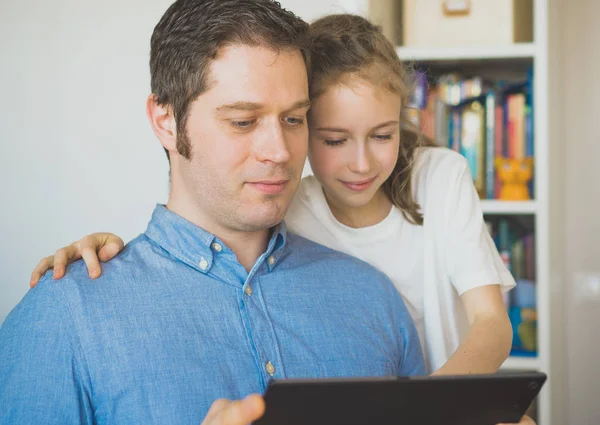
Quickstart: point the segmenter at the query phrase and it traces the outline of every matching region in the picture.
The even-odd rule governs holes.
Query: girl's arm
[[[509,354],[512,342],[512,327],[508,316],[499,285],[487,285],[472,289],[464,293],[461,298],[467,313],[469,324],[469,329],[466,336],[455,352],[445,364],[433,374],[472,374],[495,373],[506,359]]]

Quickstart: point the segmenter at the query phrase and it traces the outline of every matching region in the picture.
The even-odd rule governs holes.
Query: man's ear
[[[171,154],[177,154],[177,133],[176,124],[172,109],[171,107],[158,104],[157,99],[155,94],[150,94],[147,99],[146,108],[146,112],[152,128],[155,134],[165,149]]]

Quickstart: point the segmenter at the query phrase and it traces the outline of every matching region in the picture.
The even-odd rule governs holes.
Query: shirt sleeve
[[[68,306],[58,291],[59,284],[44,279],[24,297],[8,316],[0,329],[0,425],[19,424],[93,424],[93,419],[88,382],[82,378],[80,363],[77,352],[81,349],[75,340],[75,330]]]
[[[499,284],[504,292],[515,286],[515,281],[505,266],[489,233],[483,217],[479,196],[475,189],[470,171],[465,160],[463,158],[454,184],[449,185],[449,190],[446,194],[446,214],[444,218],[447,230],[446,245],[446,261],[449,278],[460,296],[471,289],[487,285]]]
[[[427,375],[427,371],[422,350],[417,332],[412,319],[410,322],[410,326],[405,326],[403,330],[404,342],[404,346],[402,362],[400,366],[400,376],[423,376]]]
[[[395,311],[399,313],[397,317],[397,325],[400,329],[402,346],[400,363],[399,368],[399,376],[422,376],[427,375],[427,370],[420,341],[416,327],[412,318],[402,298],[390,281],[390,284],[393,289],[391,296],[394,302]]]

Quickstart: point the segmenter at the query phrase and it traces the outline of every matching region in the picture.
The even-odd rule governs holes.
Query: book
[[[460,152],[467,160],[477,191],[481,197],[485,191],[484,148],[485,141],[484,116],[484,109],[482,105],[479,101],[474,101],[462,107],[460,115],[461,122],[460,145]]]
[[[534,156],[534,132],[533,71],[529,69],[525,80],[520,82],[488,81],[479,76],[472,76],[465,78],[456,73],[442,75],[435,79],[430,78],[425,71],[418,71],[414,91],[409,100],[409,109],[406,114],[417,127],[428,137],[435,140],[440,144],[463,154],[469,163],[474,183],[481,198],[488,199],[498,199],[501,184],[497,176],[495,159],[500,157],[520,159]],[[534,184],[533,179],[530,184],[531,195]]]

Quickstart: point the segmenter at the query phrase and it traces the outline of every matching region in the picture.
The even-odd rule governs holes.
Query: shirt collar
[[[157,204],[155,208],[145,233],[146,236],[174,257],[201,272],[207,273],[212,266],[216,255],[221,255],[233,254],[230,249],[214,235],[173,212],[169,210],[163,205]],[[277,265],[279,259],[283,253],[287,240],[287,228],[284,221],[273,229],[266,253],[262,257],[272,256],[275,261],[268,262],[269,271]]]

